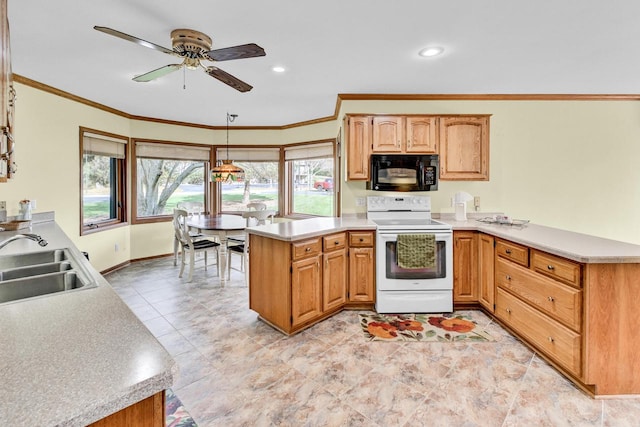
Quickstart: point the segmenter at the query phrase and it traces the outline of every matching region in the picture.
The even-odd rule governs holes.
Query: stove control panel
[[[372,212],[406,211],[423,212],[431,212],[430,196],[367,196],[367,211]]]

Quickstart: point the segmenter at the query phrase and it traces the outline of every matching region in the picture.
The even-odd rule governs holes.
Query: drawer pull
[[[362,238],[360,238],[359,241],[362,242],[365,240]]]
[[[510,255],[512,253],[510,249],[506,249],[505,252],[506,254]]]
[[[549,302],[554,302],[555,300],[556,299],[552,296],[549,296],[548,299]]]
[[[548,340],[550,343],[554,343],[554,338],[550,336],[549,335]]]
[[[334,244],[337,245],[341,242],[338,241],[335,241]]]
[[[312,250],[311,247],[308,247],[304,250],[307,252],[311,251]]]
[[[506,312],[510,314],[511,314],[511,309],[510,308],[506,308]]]
[[[553,265],[549,265],[548,264],[547,269],[552,271],[553,269],[554,271],[554,267]]]
[[[511,276],[510,275],[506,275],[506,280],[511,280]]]

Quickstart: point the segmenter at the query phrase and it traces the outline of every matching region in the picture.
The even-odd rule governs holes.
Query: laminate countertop
[[[154,394],[171,387],[177,366],[171,357],[157,340],[129,309],[107,282],[87,261],[54,221],[34,225],[30,232],[39,234],[49,242],[48,246],[42,247],[30,240],[23,239],[12,242],[0,251],[0,256],[64,248],[68,248],[81,263],[81,268],[97,283],[96,287],[52,294],[0,305],[0,426],[83,426],[116,412]],[[29,230],[0,233],[0,242],[20,232]]]
[[[640,263],[640,245],[633,244],[564,230],[530,223],[522,226],[515,226],[483,223],[471,218],[466,221],[456,221],[445,216],[439,218],[434,214],[434,219],[450,224],[454,231],[462,230],[479,231],[582,263]],[[296,241],[319,236],[333,232],[348,230],[376,230],[376,224],[366,218],[352,217],[315,218],[271,224],[247,228],[248,233],[286,241]]]

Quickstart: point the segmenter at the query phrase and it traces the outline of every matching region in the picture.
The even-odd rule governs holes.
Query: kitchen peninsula
[[[472,243],[481,240],[490,244],[473,244],[470,249],[478,252],[459,268],[469,271],[476,279],[469,301],[493,316],[586,392],[594,396],[640,395],[640,357],[640,345],[636,336],[640,326],[640,319],[636,315],[636,302],[640,296],[640,246],[532,224],[521,227],[485,224],[475,221],[457,222],[439,218],[453,225],[454,233],[466,233]],[[334,274],[325,259],[331,244],[341,245],[335,237],[356,232],[374,234],[375,224],[363,219],[324,218],[304,220],[249,228],[250,242],[250,305],[266,322],[288,334],[297,332],[349,306],[349,296],[344,297],[347,303],[327,306],[322,286],[321,260],[325,274]],[[310,280],[298,280],[296,263],[309,259]],[[299,286],[305,283],[316,283],[315,287]]]
[[[2,377],[0,384],[0,398],[2,402],[0,413],[0,426],[85,426],[95,422],[101,427],[118,425],[116,418],[120,417],[120,423],[127,412],[134,412],[137,424],[126,424],[132,426],[164,426],[164,390],[171,387],[177,369],[174,360],[113,290],[102,276],[96,272],[59,227],[53,220],[33,225],[32,231],[50,242],[44,249],[28,239],[15,240],[0,250],[0,257],[59,249],[68,250],[97,286],[78,289],[0,304],[0,370]],[[20,232],[0,232],[0,242]]]

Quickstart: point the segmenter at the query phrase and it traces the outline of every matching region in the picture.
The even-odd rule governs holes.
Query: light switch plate
[[[0,210],[6,210],[6,201],[0,201]]]

